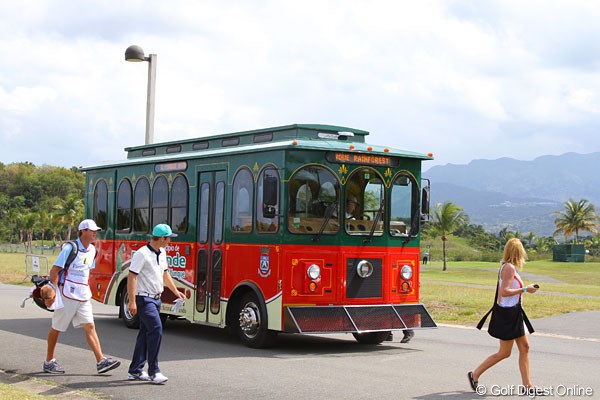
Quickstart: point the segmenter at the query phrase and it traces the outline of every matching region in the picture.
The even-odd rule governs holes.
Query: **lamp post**
[[[157,54],[151,54],[147,57],[145,57],[143,49],[139,46],[135,45],[130,45],[125,52],[125,61],[138,62],[148,61],[148,78],[147,97],[146,120],[145,145],[153,143],[154,129],[155,92]]]

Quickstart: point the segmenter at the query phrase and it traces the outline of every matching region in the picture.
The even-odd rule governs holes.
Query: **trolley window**
[[[257,203],[256,212],[257,228],[258,232],[266,232],[273,233],[278,231],[279,225],[279,176],[277,170],[271,167],[269,167],[262,170],[259,176],[257,186]]]
[[[99,180],[96,185],[94,192],[94,202],[93,217],[98,226],[106,230],[108,220],[107,216],[108,204],[108,194],[106,182],[103,180]]]
[[[207,182],[203,182],[200,188],[200,205],[198,232],[199,242],[203,244],[207,243],[208,239],[209,218],[210,194],[210,186]]]
[[[144,233],[149,232],[149,218],[150,190],[149,181],[145,178],[140,178],[136,185],[134,193],[134,231]]]
[[[302,168],[290,178],[289,185],[288,229],[291,233],[304,234],[333,234],[339,232],[339,184],[336,177],[328,170],[321,166],[311,165]]]
[[[254,183],[252,175],[249,169],[246,168],[239,170],[235,176],[233,184],[232,213],[231,228],[233,232],[251,232],[252,228],[252,215],[254,192]]]
[[[132,187],[130,182],[128,179],[124,179],[119,183],[117,198],[117,232],[122,233],[127,233],[131,231],[132,225]]]
[[[186,178],[182,175],[177,175],[173,182],[171,193],[171,222],[174,232],[183,233],[187,232],[188,222],[188,186]]]
[[[411,176],[402,171],[394,180],[391,193],[390,220],[390,236],[412,236],[417,234],[419,222],[419,191],[415,179]]]
[[[168,190],[168,184],[166,178],[163,176],[159,176],[154,183],[152,194],[152,225],[154,226],[161,223],[168,224],[168,199],[169,195]]]
[[[351,235],[373,235],[380,236],[383,234],[385,203],[385,186],[381,177],[374,168],[366,167],[358,169],[351,174],[346,185],[345,226],[346,232]]]
[[[225,189],[225,184],[222,180],[216,183],[215,194],[215,212],[214,231],[213,242],[217,244],[222,243],[223,239],[223,221],[224,211]]]

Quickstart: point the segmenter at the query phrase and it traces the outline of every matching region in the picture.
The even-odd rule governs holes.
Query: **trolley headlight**
[[[363,278],[367,278],[372,275],[373,271],[373,267],[371,263],[369,261],[365,260],[361,260],[357,265],[356,270],[359,277]]]
[[[411,267],[408,265],[404,265],[401,269],[401,275],[404,280],[408,280],[412,277],[413,273],[412,267]]]
[[[314,264],[313,264],[309,266],[307,270],[307,273],[310,279],[315,280],[319,278],[321,273],[320,271],[320,267],[318,265]]]

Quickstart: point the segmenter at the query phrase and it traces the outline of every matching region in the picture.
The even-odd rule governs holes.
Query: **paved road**
[[[126,369],[130,359],[136,332],[125,328],[116,317],[118,309],[94,303],[97,327],[105,353],[123,361],[124,366],[106,375],[97,376],[92,353],[88,350],[82,331],[71,329],[60,337],[57,358],[68,371],[64,376],[48,375],[41,372],[42,361],[45,355],[45,339],[49,325],[49,314],[29,302],[24,309],[19,308],[20,300],[28,293],[26,288],[0,284],[0,304],[4,305],[0,318],[0,370],[43,379],[77,390],[90,390],[110,398],[127,400],[164,398],[225,399],[306,399],[313,398],[336,399],[475,399],[484,397],[473,393],[467,385],[466,373],[497,348],[497,342],[485,333],[466,327],[444,326],[434,330],[418,331],[412,342],[406,345],[400,344],[398,334],[395,341],[372,347],[361,346],[349,335],[315,336],[281,335],[277,347],[265,350],[247,349],[220,330],[190,324],[184,321],[170,321],[165,332],[161,353],[161,369],[171,380],[164,386],[126,381]],[[531,336],[531,368],[535,383],[550,390],[583,393],[591,392],[600,399],[600,380],[597,373],[600,357],[600,312],[578,313],[533,321],[538,333]],[[500,391],[511,392],[511,386],[520,384],[515,348],[513,356],[488,372],[481,380],[491,398]]]

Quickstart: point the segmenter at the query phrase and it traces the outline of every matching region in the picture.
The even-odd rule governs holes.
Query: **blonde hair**
[[[519,238],[512,238],[507,241],[504,250],[503,258],[502,263],[510,263],[519,269],[522,269],[524,263],[525,263],[527,256],[526,252],[522,243]]]

